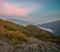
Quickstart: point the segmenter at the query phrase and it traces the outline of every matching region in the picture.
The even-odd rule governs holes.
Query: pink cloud
[[[6,2],[0,1],[0,7],[3,9],[0,9],[0,15],[14,15],[23,16],[28,15],[28,13],[29,11],[22,9],[16,7],[11,4]]]

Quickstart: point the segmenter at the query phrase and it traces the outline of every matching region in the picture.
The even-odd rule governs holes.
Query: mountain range
[[[57,35],[60,35],[60,31],[59,33],[60,29],[60,20],[55,21],[42,24],[34,24],[44,30],[48,31]],[[18,19],[10,18],[12,19],[5,19],[8,21],[12,22],[16,24],[25,26],[29,24],[33,24],[34,23],[30,23],[30,22]]]
[[[47,28],[45,29],[50,29],[55,33],[53,34],[60,35],[60,20],[56,20],[58,21],[49,22],[44,24],[37,24],[38,27]]]
[[[37,26],[44,30],[48,31],[57,35],[60,35],[60,31],[59,33],[60,29],[60,20],[58,20],[56,21],[50,22],[42,24],[35,24]],[[25,26],[29,24],[33,24],[34,23],[27,22],[29,21],[20,20],[12,18],[10,19],[6,19],[6,20],[14,23],[20,25],[25,25]]]
[[[55,36],[53,33],[46,31],[36,26],[31,24],[29,25],[24,26],[13,23],[10,21],[8,21],[0,19],[0,52],[60,52],[60,37]]]

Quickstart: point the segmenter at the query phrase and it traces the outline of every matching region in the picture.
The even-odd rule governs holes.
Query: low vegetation
[[[29,25],[25,26],[15,24],[11,22],[3,20],[0,19],[0,36],[1,38],[0,39],[4,39],[4,37],[6,41],[11,41],[15,43],[19,43],[21,41],[27,41],[27,38],[32,37],[34,37],[41,40],[55,42],[56,43],[60,43],[60,39],[53,34],[47,31],[41,29],[33,25]]]

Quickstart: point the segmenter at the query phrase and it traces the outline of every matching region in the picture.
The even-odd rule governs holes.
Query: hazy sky
[[[60,0],[0,0],[0,18],[14,18],[22,20],[27,21],[34,23],[44,23],[53,21],[58,20],[60,20]],[[5,16],[6,17],[1,17],[1,16]]]

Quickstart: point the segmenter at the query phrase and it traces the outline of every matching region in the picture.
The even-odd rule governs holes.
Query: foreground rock
[[[40,40],[39,40],[35,38],[29,38],[28,37],[27,42],[21,42],[17,44],[13,44],[8,42],[3,42],[5,41],[0,40],[0,52],[60,52],[59,47],[60,49],[60,46],[59,46],[54,43],[47,42]]]

